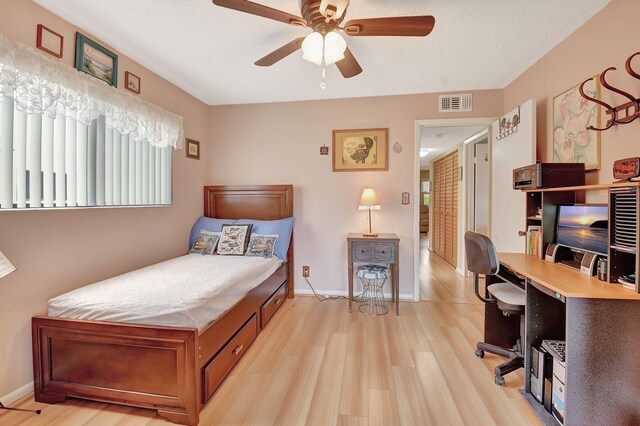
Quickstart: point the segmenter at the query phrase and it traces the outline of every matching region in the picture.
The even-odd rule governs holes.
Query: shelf
[[[527,217],[527,220],[531,220],[542,221],[542,217],[538,217],[532,216],[531,217]]]
[[[611,245],[610,248],[618,251],[627,253],[632,254],[636,254],[636,250],[632,248],[623,247],[619,246]]]
[[[532,193],[541,192],[553,192],[576,191],[607,190],[611,188],[624,187],[640,187],[640,182],[636,181],[631,182],[614,183],[606,184],[586,185],[582,186],[562,187],[549,188],[529,189],[525,189],[520,191],[527,193],[534,192]]]

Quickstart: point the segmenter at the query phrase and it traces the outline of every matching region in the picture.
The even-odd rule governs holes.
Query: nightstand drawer
[[[374,260],[377,262],[391,262],[394,258],[394,253],[393,248],[394,248],[392,244],[383,243],[379,243],[374,245]]]
[[[368,262],[372,261],[374,256],[374,252],[373,245],[369,243],[355,243],[353,246],[353,262]]]

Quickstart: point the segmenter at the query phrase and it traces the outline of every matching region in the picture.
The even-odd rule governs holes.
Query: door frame
[[[421,140],[420,136],[422,127],[450,127],[473,126],[485,126],[489,128],[489,157],[491,160],[491,126],[498,117],[481,117],[477,118],[426,119],[415,120],[415,127],[414,172],[414,188],[418,188],[418,194],[421,194],[420,185],[420,148]],[[420,219],[420,196],[416,196],[414,204],[414,272],[414,301],[420,301],[420,277],[419,273],[420,251],[419,223]],[[462,164],[458,165],[462,167],[462,173],[463,191],[462,195],[458,200],[459,205],[458,212],[458,224],[459,236],[464,234],[467,229],[467,215],[466,211],[468,194],[467,196],[467,190],[465,169],[467,168],[467,155],[468,145],[465,145],[462,155]],[[458,259],[456,272],[461,275],[467,276],[466,263],[466,259],[464,255],[464,246],[458,243]]]

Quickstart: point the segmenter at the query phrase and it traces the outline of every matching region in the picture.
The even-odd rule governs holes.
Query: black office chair
[[[500,282],[489,285],[486,292],[492,297],[488,299],[479,294],[479,274],[490,275],[498,275],[499,269],[499,262],[495,246],[489,238],[484,235],[470,231],[465,233],[465,246],[468,270],[474,273],[474,292],[479,299],[486,304],[496,304],[505,316],[520,315],[520,337],[513,348],[505,348],[495,345],[482,342],[478,342],[475,354],[483,359],[485,351],[509,359],[495,368],[495,383],[502,386],[505,382],[503,376],[524,366],[524,358],[522,354],[522,337],[524,333],[525,291],[512,283]]]

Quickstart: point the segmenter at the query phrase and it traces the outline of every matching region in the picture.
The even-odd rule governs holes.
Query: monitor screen
[[[576,249],[600,254],[607,255],[608,235],[608,207],[599,205],[560,205],[558,212],[558,219],[556,237],[556,244]]]

